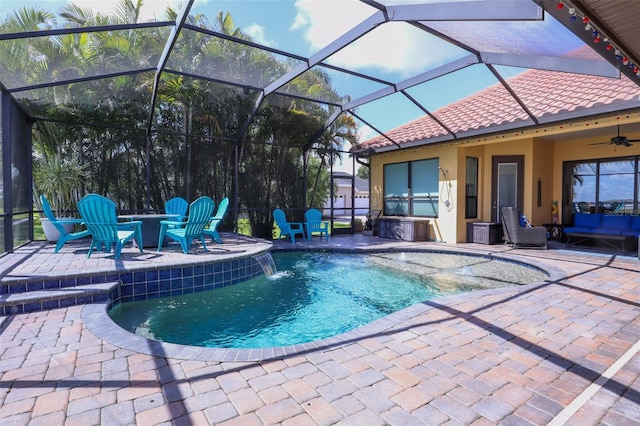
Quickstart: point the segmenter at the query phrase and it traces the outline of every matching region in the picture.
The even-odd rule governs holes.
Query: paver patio
[[[78,306],[0,317],[0,425],[66,424],[70,425],[167,424],[189,425],[212,424],[246,425],[273,424],[364,424],[368,426],[388,424],[503,424],[507,425],[548,424],[557,416],[556,424],[635,424],[640,418],[640,344],[640,261],[634,256],[566,250],[560,246],[547,250],[512,250],[501,245],[410,243],[355,236],[337,236],[325,241],[301,242],[298,247],[314,246],[359,247],[375,245],[435,248],[478,253],[496,253],[530,262],[552,271],[550,279],[543,283],[443,297],[412,307],[343,344],[264,361],[226,362],[189,359],[190,353],[172,357],[153,350],[135,351],[96,335],[87,324],[88,313],[97,305]],[[48,256],[51,263],[59,263],[67,257]],[[575,413],[562,411],[569,406]]]

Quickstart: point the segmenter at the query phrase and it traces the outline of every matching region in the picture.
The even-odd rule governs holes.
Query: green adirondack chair
[[[328,241],[329,229],[329,222],[325,221],[322,221],[322,215],[320,211],[316,209],[310,209],[305,212],[305,223],[307,238],[310,242],[314,232],[320,232],[320,238],[324,233],[326,241]]]
[[[280,232],[276,239],[280,239],[283,236],[289,236],[294,244],[295,242],[295,235],[301,235],[304,240],[304,231],[303,224],[298,222],[288,222],[285,214],[283,210],[279,209],[275,209],[273,213],[274,220],[279,228]]]
[[[218,206],[215,216],[212,217],[208,227],[204,229],[203,234],[211,237],[217,244],[222,244],[222,241],[217,231],[217,228],[220,222],[222,222],[227,210],[229,201],[227,197],[226,197],[221,200]]]
[[[82,224],[83,220],[74,218],[58,218],[55,216],[47,199],[44,195],[40,195],[40,199],[45,216],[56,229],[60,235],[57,241],[54,252],[57,253],[67,241],[74,240],[90,236],[90,232],[86,229],[76,232],[68,233],[63,224]]]
[[[200,238],[204,251],[207,251],[207,249],[203,233],[205,227],[211,219],[215,206],[214,201],[209,197],[204,196],[199,198],[190,204],[187,221],[183,222],[164,220],[160,221],[160,229],[157,252],[162,250],[162,243],[165,236],[179,242],[184,253],[188,254],[189,248],[194,238]]]
[[[92,240],[87,257],[91,256],[93,249],[100,249],[101,245],[104,245],[108,253],[113,245],[115,247],[115,259],[119,258],[123,246],[134,239],[141,253],[143,250],[142,227],[142,221],[136,221],[118,222],[116,207],[115,203],[107,198],[98,194],[88,194],[79,201],[78,208],[83,221],[92,237]]]

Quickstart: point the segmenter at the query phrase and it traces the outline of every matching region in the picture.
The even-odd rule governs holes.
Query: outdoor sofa
[[[563,232],[566,237],[566,243],[568,246],[582,244],[593,241],[600,241],[612,248],[620,249],[624,252],[626,251],[629,243],[636,243],[640,234],[640,215],[611,215],[600,213],[575,213],[572,226],[564,227]]]

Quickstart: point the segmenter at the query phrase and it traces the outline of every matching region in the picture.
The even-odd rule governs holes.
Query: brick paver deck
[[[465,244],[453,246],[431,243],[398,243],[484,253],[499,252],[535,263],[554,272],[546,283],[435,299],[409,311],[400,321],[389,321],[387,328],[363,335],[349,343],[265,361],[245,362],[206,361],[131,350],[95,335],[82,318],[94,304],[0,317],[0,424],[7,425],[219,424],[238,425],[281,424],[285,425],[330,424],[403,425],[426,424],[510,425],[549,424],[557,416],[557,425],[636,424],[640,418],[640,355],[636,354],[640,333],[640,263],[636,257],[555,249],[545,251]],[[343,236],[301,244],[349,247],[397,243],[375,238]]]

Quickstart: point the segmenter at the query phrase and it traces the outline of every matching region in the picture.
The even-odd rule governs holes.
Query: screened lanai
[[[149,1],[37,2],[11,0],[0,5],[0,87],[2,91],[2,253],[33,239],[33,223],[38,210],[33,170],[56,159],[82,165],[83,179],[74,196],[94,191],[111,196],[122,210],[159,209],[163,201],[176,194],[192,199],[205,193],[216,199],[231,197],[234,223],[242,211],[249,217],[255,235],[270,233],[272,208],[305,209],[332,192],[325,176],[340,163],[366,165],[372,149],[360,150],[360,143],[380,135],[389,140],[391,149],[400,148],[387,132],[426,115],[440,131],[415,144],[437,144],[474,136],[611,113],[611,105],[569,112],[560,108],[552,115],[537,112],[507,80],[529,69],[561,71],[568,76],[590,74],[614,79],[627,78],[640,86],[638,35],[634,25],[640,12],[630,1],[487,0],[467,1],[189,1],[177,3]],[[462,128],[435,112],[441,107],[497,84],[512,101],[508,116],[493,117],[489,127]],[[638,98],[614,106],[621,110],[640,108]]]

